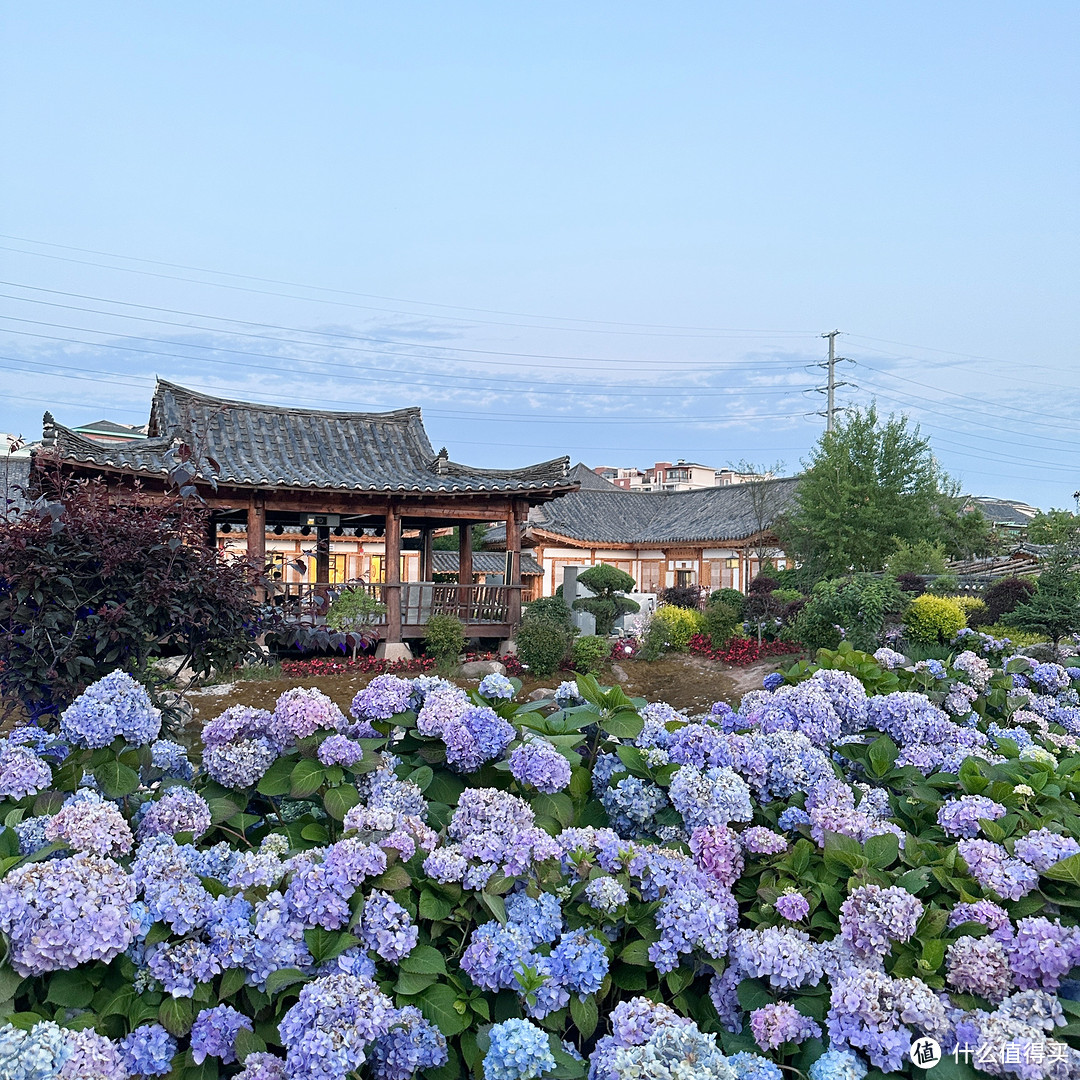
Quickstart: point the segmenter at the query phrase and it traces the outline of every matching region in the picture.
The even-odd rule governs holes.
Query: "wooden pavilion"
[[[178,447],[186,447],[197,473],[191,482],[210,510],[208,542],[216,543],[217,528],[226,523],[245,526],[248,556],[259,566],[266,566],[266,531],[285,528],[310,530],[316,539],[316,581],[291,587],[298,601],[324,598],[328,589],[330,536],[335,529],[363,530],[384,540],[383,581],[362,583],[386,605],[383,652],[401,656],[405,639],[422,636],[429,615],[445,612],[461,617],[468,635],[508,639],[521,619],[521,575],[520,528],[532,506],[578,489],[566,457],[516,470],[478,469],[452,462],[444,448],[436,454],[425,431],[419,407],[384,413],[354,413],[280,407],[217,398],[159,379],[154,395],[146,439],[122,442],[95,441],[45,416],[43,449],[71,475],[101,477],[120,498],[136,479],[145,493],[164,497],[169,491],[169,469]],[[474,584],[470,525],[478,522],[503,522],[510,540],[502,585]],[[434,584],[433,529],[459,525],[459,584]],[[420,535],[421,582],[401,581],[402,533],[407,529]]]

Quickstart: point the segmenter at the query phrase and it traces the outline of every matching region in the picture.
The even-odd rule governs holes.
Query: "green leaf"
[[[68,1008],[86,1008],[93,998],[94,990],[83,972],[69,971],[61,971],[53,974],[49,981],[49,987],[46,1001]]]
[[[405,867],[399,863],[396,863],[372,881],[372,886],[390,893],[397,892],[410,886],[412,881],[411,877]]]
[[[869,746],[868,757],[873,774],[877,777],[884,777],[890,772],[899,755],[899,750],[893,741],[886,735],[882,735]]]
[[[293,764],[292,758],[287,757],[279,759],[271,766],[258,783],[257,788],[259,793],[272,797],[278,797],[288,793],[291,785],[290,780]]]
[[[437,983],[426,990],[419,1000],[418,1005],[425,1018],[439,1029],[445,1037],[450,1038],[464,1031],[469,1025],[470,1010],[466,1008],[460,1011],[457,1007],[459,1003],[459,993],[444,983]]]
[[[574,821],[574,807],[570,798],[563,791],[553,794],[540,794],[533,798],[531,804],[537,817],[553,817],[564,828],[569,828]]]
[[[853,871],[869,866],[869,860],[863,852],[863,847],[855,839],[839,833],[827,832],[825,836],[825,843],[823,856],[827,867],[835,873],[841,873],[845,869]]]
[[[228,819],[239,813],[242,808],[230,799],[222,798],[208,800],[208,804],[211,814],[211,824],[219,824],[228,821]]]
[[[296,763],[291,772],[289,793],[292,798],[302,799],[308,797],[319,789],[324,784],[326,769],[317,762],[311,759],[302,759]]]
[[[751,1011],[774,1002],[774,997],[768,988],[759,979],[741,980],[737,988],[737,994],[740,1005],[744,1010]]]
[[[326,844],[329,840],[329,833],[326,827],[319,823],[310,823],[303,827],[300,834],[303,839],[316,844]]]
[[[624,947],[618,956],[621,962],[636,966],[648,967],[651,963],[648,956],[650,944],[643,940],[634,940]]]
[[[343,821],[348,811],[359,803],[360,797],[356,788],[350,785],[344,785],[331,788],[324,793],[322,801],[327,813],[336,820]]]
[[[1052,880],[1061,881],[1080,886],[1080,854],[1074,854],[1054,864],[1043,871],[1043,876]]]
[[[0,1001],[7,1001],[15,996],[24,979],[20,976],[7,964],[0,964]]]
[[[446,973],[445,961],[441,952],[432,946],[426,945],[418,945],[406,956],[401,958],[398,965],[401,971],[419,974],[433,974],[440,975]]]
[[[317,927],[303,931],[305,940],[314,960],[320,964],[333,959],[349,948],[359,943],[359,939],[352,934],[344,931],[330,931]]]
[[[438,980],[438,976],[434,974],[423,974],[401,971],[394,987],[395,993],[412,996],[422,993],[428,987]]]
[[[419,788],[421,792],[426,792],[432,783],[434,777],[434,773],[430,766],[424,765],[412,772],[407,779],[413,783]]]
[[[140,783],[138,774],[132,769],[113,759],[97,767],[93,774],[104,794],[110,798],[123,798],[135,792],[138,788]]]
[[[237,1033],[234,1044],[234,1050],[237,1058],[242,1064],[249,1054],[259,1052],[265,1052],[267,1043],[256,1033],[242,1027]]]
[[[444,920],[454,908],[452,902],[442,897],[437,896],[429,890],[425,889],[421,893],[419,900],[419,918],[434,921]]]
[[[645,723],[635,709],[619,709],[611,715],[604,718],[601,723],[602,730],[616,738],[625,739],[636,738],[641,732]],[[580,678],[578,682],[580,688]]]
[[[284,988],[295,983],[305,981],[309,979],[308,975],[296,968],[283,968],[272,971],[266,980],[266,993],[272,997]]]
[[[158,1012],[159,1021],[168,1032],[178,1038],[188,1033],[193,1023],[193,1011],[192,1000],[185,998],[174,998],[168,997],[162,1003]]]
[[[501,924],[505,925],[507,919],[504,900],[501,895],[496,895],[483,890],[480,897],[482,903]]]
[[[220,1002],[233,997],[242,987],[245,983],[247,972],[241,968],[230,968],[223,971],[219,985],[218,998]]]
[[[577,995],[572,995],[570,1002],[570,1013],[574,1023],[583,1039],[589,1039],[595,1031],[598,1023],[598,1010],[595,997],[590,995],[583,1003]]]
[[[899,856],[899,838],[890,832],[882,835],[870,836],[864,846],[865,853],[872,866],[879,869],[884,869],[892,865]]]
[[[146,939],[144,944],[148,947],[163,941],[167,940],[172,932],[170,928],[166,924],[159,922],[152,924],[147,934]]]

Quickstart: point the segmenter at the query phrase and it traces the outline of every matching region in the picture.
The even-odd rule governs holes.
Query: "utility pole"
[[[826,432],[830,433],[834,431],[836,407],[835,400],[835,393],[838,388],[851,384],[836,380],[836,364],[848,359],[836,356],[835,347],[835,339],[842,333],[838,330],[822,333],[822,337],[828,339],[828,360],[815,366],[826,369],[827,373],[826,387],[815,387],[816,391],[827,395],[827,405],[825,410],[817,415],[823,415],[826,419]]]

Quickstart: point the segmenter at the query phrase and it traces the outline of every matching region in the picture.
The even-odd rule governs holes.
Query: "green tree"
[[[968,510],[963,509],[967,501],[960,494],[957,486],[942,477],[942,488],[935,503],[933,521],[935,525],[933,538],[942,545],[948,558],[965,560],[992,554],[1000,544],[991,523],[979,507]]]
[[[853,412],[831,432],[824,433],[812,453],[798,487],[795,510],[779,523],[778,530],[786,549],[800,559],[815,580],[857,572],[881,570],[899,541],[907,543],[934,537],[934,508],[940,493],[942,478],[928,442],[903,416],[880,421],[874,405]]]
[[[459,527],[455,526],[450,534],[434,536],[432,542],[432,550],[449,551],[459,551]],[[472,534],[472,547],[474,551],[481,548],[488,526],[482,523],[478,523],[471,526]]]
[[[575,609],[591,612],[596,620],[596,634],[604,636],[612,633],[615,621],[620,615],[639,611],[639,605],[621,594],[631,591],[636,587],[632,576],[608,564],[599,564],[579,574],[578,581],[595,594],[594,597],[579,599],[574,604]]]
[[[1066,635],[1080,629],[1080,574],[1074,568],[1077,550],[1071,544],[1058,544],[1048,559],[1046,567],[1038,577],[1035,592],[1030,598],[1002,617],[1002,623],[1023,630],[1047,634],[1055,645]]]
[[[1080,535],[1080,517],[1067,510],[1053,508],[1047,512],[1040,511],[1032,520],[1027,529],[1027,537],[1032,543],[1045,544],[1075,543]]]
[[[933,542],[924,538],[913,542],[896,541],[896,551],[888,557],[887,570],[895,576],[906,573],[923,574],[941,574],[945,572],[946,554],[944,544],[939,541]]]

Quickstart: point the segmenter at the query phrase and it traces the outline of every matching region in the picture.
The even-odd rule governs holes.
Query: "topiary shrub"
[[[855,575],[819,582],[791,628],[793,636],[811,649],[825,648],[836,649],[842,640],[847,640],[855,649],[870,652],[877,648],[886,625],[898,620],[905,608],[905,598],[894,579],[866,574]]]
[[[942,574],[934,579],[927,587],[927,592],[931,594],[943,597],[951,597],[956,595],[959,590],[959,580],[955,574]]]
[[[663,589],[658,594],[658,601],[662,604],[698,610],[700,602],[700,589],[695,586],[680,586],[676,585]]]
[[[585,674],[599,674],[603,669],[610,654],[610,647],[607,639],[596,635],[587,635],[574,639],[571,648],[571,662],[575,671]]]
[[[923,594],[912,601],[905,615],[904,620],[908,634],[912,640],[928,644],[941,644],[950,642],[965,624],[965,616],[963,611],[954,599]]]
[[[704,633],[708,634],[713,647],[718,647],[731,639],[741,622],[739,614],[729,604],[717,602],[708,604],[703,614]]]
[[[1029,600],[1035,592],[1036,586],[1031,579],[1014,577],[1004,579],[988,586],[983,593],[983,599],[986,605],[988,623],[997,623],[1003,615],[1013,611],[1021,604]]]
[[[526,606],[523,612],[523,618],[537,618],[548,619],[569,627],[571,611],[560,595],[550,597],[544,597],[534,600]]]
[[[704,632],[705,617],[700,611],[668,605],[660,608],[653,614],[650,624],[650,631],[662,636],[665,648],[672,651],[685,651],[693,634]]]
[[[462,622],[453,615],[437,614],[430,617],[425,628],[425,650],[428,655],[433,657],[441,668],[451,667],[465,649],[466,639]]]
[[[712,592],[709,597],[707,606],[716,603],[724,603],[735,611],[737,618],[741,620],[744,616],[746,596],[737,589],[729,588],[722,588]]]
[[[518,657],[533,676],[545,676],[557,670],[566,658],[573,636],[571,629],[549,618],[528,618],[523,620],[515,636]]]
[[[632,591],[636,586],[632,576],[607,564],[599,564],[579,574],[578,580],[596,596],[575,601],[574,608],[592,613],[596,621],[596,633],[605,637],[613,632],[615,620],[621,615],[639,611],[639,604],[620,594]]]
[[[368,645],[378,637],[378,629],[373,625],[378,616],[385,614],[386,607],[364,589],[356,588],[347,588],[334,598],[327,613],[326,623],[333,630],[343,632],[352,648],[352,655],[355,660],[359,647]]]

